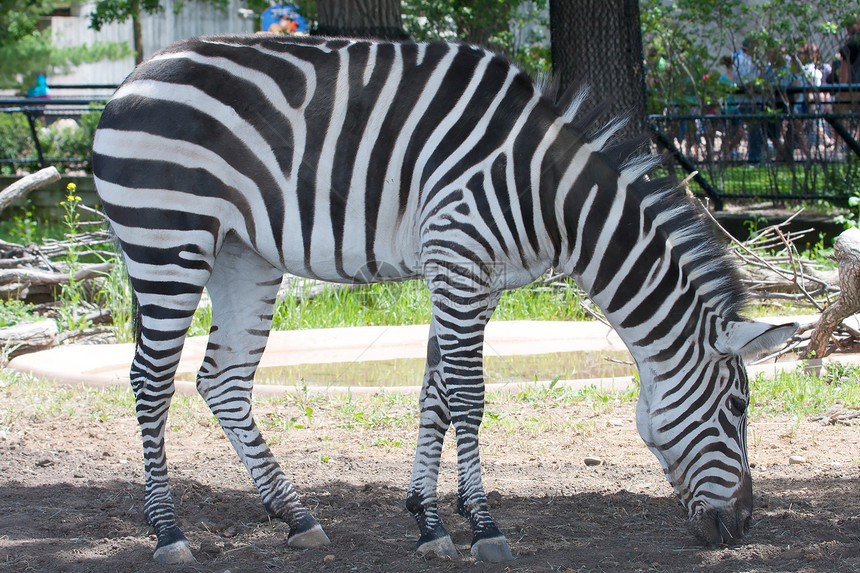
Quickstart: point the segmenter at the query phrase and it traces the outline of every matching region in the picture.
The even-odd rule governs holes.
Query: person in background
[[[853,23],[846,27],[847,39],[838,52],[841,59],[839,78],[840,84],[850,84],[851,86],[847,92],[840,93],[839,101],[842,102],[837,111],[844,113],[860,112],[860,16]],[[855,139],[860,139],[860,122],[856,122],[851,126]]]
[[[46,99],[50,98],[50,91],[47,82],[46,76],[42,72],[38,72],[35,80],[35,84],[27,90],[26,95],[27,98],[37,98]]]
[[[737,96],[737,114],[754,114],[760,112],[762,103],[761,96],[754,94],[757,88],[756,83],[763,78],[763,68],[751,57],[756,43],[753,38],[745,38],[741,49],[732,54],[733,66],[735,77],[735,81],[744,91]],[[764,145],[764,140],[761,122],[754,120],[748,120],[748,141],[747,160],[749,164],[757,164],[762,162],[762,149]]]

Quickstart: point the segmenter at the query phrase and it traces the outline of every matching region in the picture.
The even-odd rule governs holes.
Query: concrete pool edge
[[[428,325],[390,327],[376,326],[273,332],[260,366],[364,361],[423,357],[426,349]],[[494,321],[487,325],[484,355],[510,356],[575,351],[602,351],[625,350],[624,344],[611,328],[598,322]],[[101,387],[129,385],[128,371],[135,347],[129,343],[109,345],[69,345],[15,357],[6,367],[61,384]],[[420,386],[316,386],[257,384],[253,390],[257,397],[285,395],[298,390],[319,393],[343,392],[359,395],[381,392],[418,393]],[[624,390],[634,383],[632,375],[612,378],[558,380],[554,386],[578,389],[593,386],[607,390]],[[187,338],[177,374],[195,373],[203,358],[207,336]],[[526,388],[549,387],[551,380],[524,382],[492,383],[486,386],[487,391],[519,391]],[[781,362],[747,367],[751,377],[761,372],[771,376],[780,371],[793,371],[799,362]],[[178,379],[175,384],[177,393],[192,394],[197,392],[193,382]],[[817,317],[779,317],[763,319],[774,323],[790,321],[809,322]],[[838,361],[860,364],[860,356],[842,356]],[[826,359],[816,364],[826,364],[833,361]]]

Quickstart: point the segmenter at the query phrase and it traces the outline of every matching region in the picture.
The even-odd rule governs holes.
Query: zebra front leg
[[[427,361],[420,399],[420,421],[417,447],[410,484],[407,494],[406,507],[413,515],[418,523],[420,535],[417,545],[417,551],[423,555],[431,553],[441,556],[458,556],[457,551],[438,514],[437,491],[437,481],[440,463],[440,458],[445,434],[450,424],[450,417],[447,401],[447,394],[441,375],[441,358],[438,340],[435,334],[434,324],[431,320],[430,334],[428,344]]]
[[[212,303],[212,323],[205,359],[198,374],[197,387],[234,447],[259,491],[265,507],[270,514],[284,520],[291,527],[287,545],[302,548],[313,547],[328,544],[329,540],[319,524],[301,503],[297,493],[273,456],[253,419],[251,401],[254,374],[267,342],[275,303],[282,273],[232,236],[228,236],[216,259],[207,287]]]
[[[482,483],[478,444],[478,429],[482,418],[484,393],[482,355],[484,328],[498,301],[498,294],[475,294],[479,287],[470,292],[464,282],[442,277],[443,286],[434,291],[434,310],[428,346],[427,368],[421,399],[421,421],[418,446],[406,505],[417,519],[421,532],[418,551],[450,555],[455,554],[456,550],[438,516],[436,496],[436,486],[444,434],[452,422],[455,428],[458,454],[458,511],[469,519],[473,535],[471,552],[476,559],[493,562],[510,561],[513,557],[505,539],[490,516]],[[452,284],[467,292],[452,297]]]
[[[458,495],[457,502],[458,512],[469,520],[473,535],[471,553],[478,561],[499,562],[512,560],[513,556],[505,538],[489,514],[486,495],[482,483],[478,436],[478,430],[482,419],[484,390],[482,378],[469,383],[466,379],[458,380],[450,398],[450,407],[457,440],[458,462]]]

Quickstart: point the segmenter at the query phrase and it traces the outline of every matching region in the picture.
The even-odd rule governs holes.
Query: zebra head
[[[702,208],[669,182],[645,175],[654,166],[653,157],[627,159],[604,145],[611,126],[590,140],[575,133],[585,145],[569,144],[563,174],[558,177],[557,217],[560,222],[558,269],[575,278],[601,310],[630,350],[639,369],[640,393],[636,421],[640,435],[662,465],[666,475],[688,511],[692,531],[709,546],[741,538],[749,525],[753,506],[752,485],[746,447],[746,410],[750,396],[743,358],[782,344],[796,331],[796,324],[776,326],[743,320],[739,313],[747,301],[734,260],[718,241]]]
[[[750,524],[753,507],[752,483],[747,455],[746,438],[747,407],[750,395],[743,357],[754,355],[781,344],[795,332],[797,324],[775,326],[741,319],[721,320],[715,318],[698,333],[698,341],[692,337],[672,350],[639,361],[641,386],[636,418],[640,435],[661,463],[666,476],[687,509],[692,532],[708,546],[734,542],[745,534]]]

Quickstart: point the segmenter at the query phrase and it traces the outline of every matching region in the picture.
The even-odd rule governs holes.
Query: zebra
[[[303,548],[329,544],[328,536],[302,503],[254,423],[251,407],[253,377],[267,340],[283,273],[345,283],[423,279],[431,292],[432,308],[416,450],[405,506],[418,523],[417,552],[454,556],[458,553],[439,515],[436,490],[444,434],[453,427],[457,450],[457,510],[471,523],[473,557],[492,562],[513,559],[509,544],[489,513],[481,476],[478,433],[483,413],[482,347],[484,330],[504,290],[527,285],[553,267],[574,278],[603,311],[636,360],[641,387],[636,412],[637,429],[687,509],[692,531],[709,546],[740,538],[751,523],[752,495],[745,427],[749,388],[742,357],[780,344],[793,334],[796,324],[770,325],[741,318],[745,297],[734,265],[695,205],[670,182],[649,176],[659,160],[613,141],[623,119],[598,128],[581,108],[588,90],[571,90],[557,98],[550,81],[537,81],[499,54],[458,42],[386,42],[337,38],[289,38],[259,35],[206,37],[176,42],[136,68],[107,103],[94,139],[92,166],[99,197],[122,252],[136,303],[136,351],[129,371],[143,443],[146,517],[157,537],[154,559],[170,564],[195,560],[177,522],[169,487],[164,435],[178,357],[204,287],[212,300],[212,327],[196,385],[246,467],[269,513],[289,523],[288,546]]]

